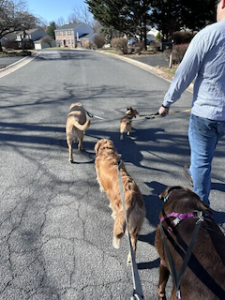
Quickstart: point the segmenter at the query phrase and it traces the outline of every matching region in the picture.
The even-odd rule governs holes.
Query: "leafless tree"
[[[66,23],[63,17],[61,17],[56,21],[57,27],[61,27],[62,26]]]
[[[37,22],[37,18],[34,15],[30,14],[26,8],[26,2],[22,0],[0,0],[0,51],[2,51],[1,40],[1,38],[10,33],[18,31],[24,31],[31,28],[36,27]]]
[[[42,38],[42,41],[46,43],[51,47],[52,47],[52,40],[53,40],[50,36],[46,36]]]
[[[93,16],[89,11],[86,5],[82,5],[84,6],[75,6],[73,9],[73,11],[70,16],[69,14],[68,21],[70,22],[77,23],[82,22],[92,27],[91,25],[93,25]]]

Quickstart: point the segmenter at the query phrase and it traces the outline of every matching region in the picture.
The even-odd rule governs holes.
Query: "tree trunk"
[[[1,41],[0,42],[0,52],[3,52]]]

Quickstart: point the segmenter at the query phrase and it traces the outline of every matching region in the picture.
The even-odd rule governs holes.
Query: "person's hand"
[[[169,113],[169,107],[161,106],[158,111],[159,114],[163,117],[167,116]]]

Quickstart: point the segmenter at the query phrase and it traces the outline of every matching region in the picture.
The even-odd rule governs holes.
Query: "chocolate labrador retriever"
[[[158,299],[162,300],[166,300],[166,293],[165,289],[170,273],[173,278],[173,286],[170,299],[199,300],[220,300],[225,299],[225,237],[213,219],[212,210],[205,204],[200,199],[195,193],[188,189],[177,186],[169,187],[159,196],[164,204],[159,216],[161,224],[157,227],[155,241],[155,246],[160,258],[158,292]]]

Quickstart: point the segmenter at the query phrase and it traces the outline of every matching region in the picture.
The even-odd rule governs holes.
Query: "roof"
[[[89,39],[89,40],[99,34],[96,33],[94,32],[89,34],[88,34],[81,37],[79,38],[84,39]]]
[[[26,34],[30,34],[34,32],[39,31],[39,30],[44,31],[43,29],[39,28],[32,28],[34,29],[25,30]],[[22,34],[23,32],[24,31],[20,31],[19,34]]]
[[[47,37],[48,41],[50,41],[50,42],[54,40],[51,36],[47,35],[33,42],[36,43],[45,42]]]
[[[70,24],[66,24],[56,29],[55,31],[60,30],[73,29],[77,27],[83,23],[68,23]]]

